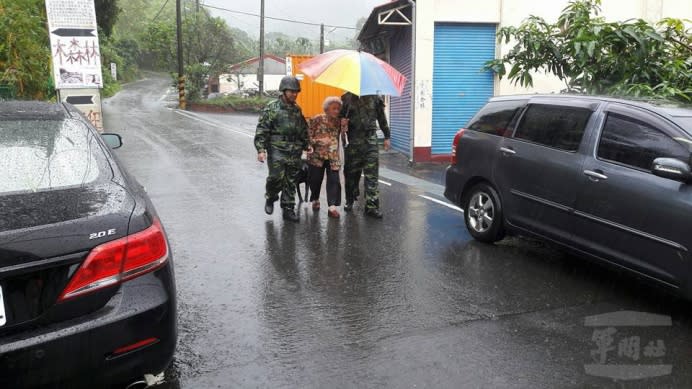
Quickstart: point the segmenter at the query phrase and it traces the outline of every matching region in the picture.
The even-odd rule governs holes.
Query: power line
[[[261,17],[261,15],[253,13],[235,10],[205,4],[202,6],[209,8],[244,15],[257,17]],[[269,16],[265,16],[266,19],[268,19],[287,22],[306,25],[317,26],[321,26],[323,23],[318,23],[308,22],[290,19],[274,17]],[[337,25],[323,24],[328,27],[332,27],[341,29],[358,30],[354,27],[340,26]]]
[[[151,21],[152,24],[159,16],[162,12],[166,6],[168,4],[169,0],[165,0],[165,1],[162,6],[154,17]]]

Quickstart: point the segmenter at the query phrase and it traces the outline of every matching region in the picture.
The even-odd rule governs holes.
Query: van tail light
[[[151,226],[144,230],[122,238],[102,244],[92,249],[86,259],[75,273],[59,297],[58,302],[63,301],[107,287],[112,286],[137,277],[157,269],[163,265],[168,258],[168,248],[164,232],[158,219],[155,219]]]
[[[452,148],[451,165],[456,165],[458,160],[457,157],[457,153],[458,145],[460,140],[463,136],[465,131],[465,129],[461,128],[456,134],[453,141]]]

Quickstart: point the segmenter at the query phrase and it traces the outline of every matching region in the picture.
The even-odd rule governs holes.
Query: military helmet
[[[292,76],[286,76],[281,79],[279,87],[279,89],[282,93],[286,90],[291,90],[299,92],[301,91],[300,83],[298,79],[296,77]]]

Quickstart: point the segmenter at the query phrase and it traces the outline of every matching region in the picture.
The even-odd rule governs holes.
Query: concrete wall
[[[554,22],[567,4],[566,0],[418,0],[416,8],[416,53],[415,64],[416,68],[415,81],[415,128],[414,147],[422,149],[431,147],[432,133],[432,107],[434,28],[436,22],[495,23],[499,26],[518,25],[527,17],[533,14]],[[664,17],[671,17],[692,19],[692,0],[603,0],[602,9],[602,16],[611,21],[625,20],[632,18],[643,18],[650,21],[657,21]],[[535,74],[534,79],[534,87],[530,89],[514,86],[508,80],[496,81],[495,89],[497,95],[514,94],[518,93],[557,92],[565,88],[564,84],[555,78],[544,74]],[[511,48],[511,45],[497,45],[497,55],[500,56]]]

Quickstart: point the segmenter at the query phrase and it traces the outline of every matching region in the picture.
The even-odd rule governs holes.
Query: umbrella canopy
[[[365,52],[350,50],[334,50],[316,56],[298,66],[300,70],[316,82],[346,90],[360,96],[369,95],[385,95],[400,96],[406,82],[406,78],[392,66],[370,54]]]

